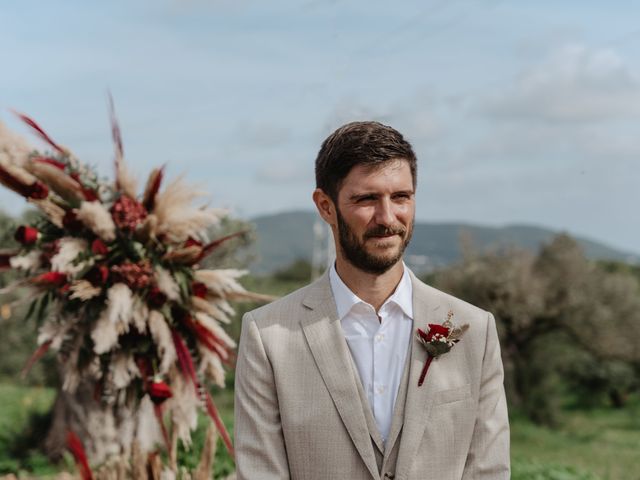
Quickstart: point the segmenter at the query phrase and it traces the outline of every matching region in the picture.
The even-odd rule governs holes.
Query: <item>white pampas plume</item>
[[[78,182],[65,173],[60,169],[47,163],[34,161],[25,162],[25,169],[35,176],[66,201],[72,204],[83,200],[84,197],[81,186]]]
[[[205,313],[201,312],[196,312],[195,315],[196,320],[208,330],[210,331],[229,348],[235,348],[236,344],[234,340],[229,336],[216,320],[209,316]]]
[[[134,326],[139,333],[145,333],[146,329],[147,321],[149,317],[149,309],[145,301],[140,297],[136,295],[134,298],[134,305],[132,311],[132,322]]]
[[[91,202],[82,202],[80,207],[77,211],[77,218],[81,221],[100,238],[105,241],[110,242],[114,240],[116,228],[110,213],[101,202],[97,201]]]
[[[122,283],[117,283],[110,288],[107,293],[107,305],[102,311],[92,331],[91,336],[94,342],[94,353],[101,354],[110,350],[117,344],[118,336],[128,331],[132,313],[132,308],[133,304],[132,293],[128,286]]]
[[[162,432],[156,416],[154,412],[154,406],[148,394],[141,399],[137,413],[136,439],[142,452],[145,454],[154,450],[157,444],[162,443]]]
[[[102,290],[100,287],[95,286],[86,280],[79,280],[71,283],[70,290],[71,294],[69,298],[72,300],[75,299],[79,299],[84,302],[99,295]]]
[[[116,170],[117,180],[117,184],[121,192],[132,199],[136,199],[137,193],[137,180],[128,167],[124,161],[124,158],[117,165]]]
[[[112,357],[111,367],[112,371],[112,381],[116,389],[121,389],[127,387],[133,379],[141,375],[132,355],[124,352],[119,352]]]
[[[170,367],[176,362],[177,355],[172,337],[171,331],[163,315],[158,310],[151,310],[149,314],[149,330],[154,341],[157,347],[159,356],[161,360],[158,368],[160,374],[164,375],[168,372]]]
[[[157,266],[155,269],[155,277],[157,285],[161,292],[165,294],[169,300],[176,301],[180,299],[180,289],[178,285],[169,271],[161,267]]]
[[[19,270],[27,271],[31,271],[36,270],[40,268],[42,264],[42,252],[38,250],[33,250],[28,253],[24,255],[11,257],[9,261],[10,261],[11,268]]]
[[[67,392],[74,393],[77,389],[80,382],[80,376],[78,371],[74,368],[67,368],[64,373],[64,377],[62,389]]]
[[[25,163],[29,155],[34,150],[29,145],[26,140],[8,129],[3,122],[0,122],[0,162],[6,162],[21,166]]]
[[[225,385],[225,372],[220,357],[207,348],[201,345],[197,348],[199,349],[201,360],[198,369],[198,373],[209,378],[213,379],[214,383],[223,389]]]
[[[210,302],[200,297],[192,296],[191,301],[194,308],[197,311],[203,312],[221,322],[227,324],[229,324],[231,321],[229,317],[225,311],[217,306],[217,302]]]
[[[192,204],[196,199],[205,196],[204,192],[198,190],[182,181],[184,176],[180,176],[166,187],[166,189],[157,195],[155,204],[154,213],[158,219],[157,234],[165,233],[169,241],[176,243],[182,243],[190,237],[201,238],[208,227],[215,225],[227,214],[226,210],[203,207],[197,207]]]
[[[60,228],[63,228],[63,219],[65,215],[65,210],[61,207],[52,201],[48,198],[42,199],[38,199],[28,198],[27,202],[32,204],[39,208],[49,219],[53,224]]]
[[[194,276],[195,280],[205,284],[209,290],[218,296],[224,298],[229,294],[237,292],[242,293],[246,292],[245,288],[236,280],[248,272],[244,270],[232,269],[218,269],[216,270],[196,270]]]
[[[51,318],[39,328],[37,340],[38,345],[42,345],[47,342],[51,342],[50,348],[54,350],[59,350],[60,347],[65,338],[66,334],[69,330],[72,322],[59,322],[52,318]]]
[[[87,266],[87,262],[80,262],[74,263],[79,254],[84,253],[88,250],[88,243],[86,240],[72,237],[62,237],[59,242],[58,253],[51,258],[51,262],[52,270],[68,274],[74,276],[81,271]]]
[[[187,448],[191,445],[191,431],[197,427],[198,409],[200,402],[196,390],[192,384],[190,379],[184,378],[182,374],[175,370],[172,370],[171,381],[173,397],[167,400],[169,404],[168,410],[171,414],[174,430],[178,437]]]

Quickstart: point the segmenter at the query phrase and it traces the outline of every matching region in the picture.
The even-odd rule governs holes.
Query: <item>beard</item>
[[[398,262],[402,257],[406,248],[410,242],[413,230],[413,219],[407,228],[401,225],[387,226],[379,225],[369,229],[363,235],[362,241],[359,239],[345,220],[338,209],[336,209],[338,228],[339,244],[346,260],[358,269],[371,274],[383,274]],[[402,242],[395,253],[391,255],[376,255],[368,251],[366,247],[366,241],[371,238],[379,237],[386,235],[399,235],[402,240]]]

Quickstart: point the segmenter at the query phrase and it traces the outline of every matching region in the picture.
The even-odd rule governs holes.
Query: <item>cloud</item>
[[[539,64],[521,73],[516,83],[505,91],[491,94],[479,102],[478,110],[491,117],[511,120],[569,122],[597,122],[607,119],[617,119],[633,117],[640,115],[640,79],[619,54],[609,49],[593,49],[580,45],[565,45]]]

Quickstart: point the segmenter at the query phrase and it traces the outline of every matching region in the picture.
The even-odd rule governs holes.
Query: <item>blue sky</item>
[[[337,126],[351,120],[376,119],[396,127],[412,141],[420,161],[417,219],[429,221],[460,221],[493,225],[520,223],[540,225],[584,235],[630,251],[640,252],[640,29],[640,7],[632,2],[427,0],[402,2],[321,0],[263,2],[247,0],[177,0],[89,2],[73,1],[0,3],[0,109],[0,119],[28,137],[7,111],[11,107],[31,115],[58,141],[106,175],[111,175],[111,147],[105,91],[112,90],[122,128],[128,162],[142,179],[157,164],[168,163],[170,176],[185,172],[190,180],[200,182],[211,194],[211,202],[244,217],[296,208],[312,208],[313,162],[321,141]],[[22,200],[2,190],[0,202],[4,209],[13,213],[23,207]]]

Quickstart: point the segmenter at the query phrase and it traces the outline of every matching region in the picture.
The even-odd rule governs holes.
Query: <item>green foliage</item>
[[[505,381],[509,403],[537,422],[552,425],[558,423],[560,407],[569,386],[575,395],[590,396],[597,406],[604,391],[621,405],[628,395],[640,387],[633,379],[640,364],[640,284],[633,273],[621,267],[601,264],[587,260],[577,243],[567,235],[559,235],[536,255],[517,250],[481,255],[468,251],[462,262],[432,275],[434,285],[495,314],[500,337],[506,376]]]
[[[599,476],[568,466],[542,464],[535,462],[516,461],[512,466],[512,480],[600,480]]]
[[[312,266],[306,259],[297,259],[289,265],[276,271],[273,275],[273,279],[278,282],[309,282],[311,278]]]
[[[0,415],[0,473],[16,473],[22,471],[36,471],[41,474],[51,473],[55,471],[56,467],[51,465],[48,459],[39,450],[41,440],[48,427],[50,417],[49,410],[53,401],[54,393],[53,389],[33,388],[28,388],[5,384],[0,384],[0,403],[2,407]]]

